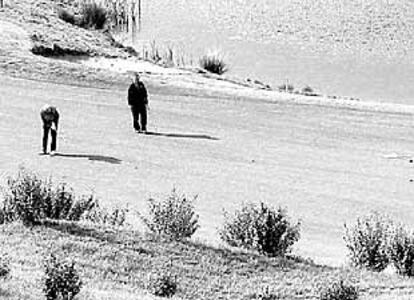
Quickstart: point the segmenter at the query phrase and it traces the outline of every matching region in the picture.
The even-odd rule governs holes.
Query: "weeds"
[[[375,271],[381,271],[386,268],[389,262],[388,251],[388,247],[392,229],[392,224],[389,218],[378,213],[373,213],[369,215],[358,219],[355,225],[351,227],[345,224],[345,231],[344,240],[349,251],[351,261],[355,266],[362,267]]]
[[[84,3],[81,10],[81,17],[79,23],[80,26],[86,28],[103,29],[107,21],[107,12],[105,8],[99,5],[95,2],[94,1],[90,3]]]
[[[300,235],[299,232],[300,223],[292,224],[288,219],[286,211],[282,208],[274,209],[262,203],[257,205],[251,204],[245,205],[232,216],[225,212],[225,223],[223,228],[219,233],[222,240],[233,246],[256,250],[269,256],[282,256],[289,252],[292,245],[299,240]]]
[[[199,227],[198,222],[198,215],[195,213],[193,203],[196,198],[190,199],[185,195],[179,195],[174,188],[170,195],[164,200],[159,201],[152,199],[148,199],[148,204],[149,216],[147,217],[140,215],[141,220],[151,232],[159,236],[174,240],[182,240],[191,237]]]
[[[283,84],[278,87],[278,90],[281,92],[287,92],[292,93],[294,90],[294,86],[292,84],[286,83],[287,84]]]
[[[161,297],[172,297],[176,292],[177,288],[177,284],[176,279],[172,277],[168,274],[162,274],[156,273],[158,274],[151,274],[150,277],[147,288],[150,293],[156,296]]]
[[[403,226],[401,225],[395,226],[391,239],[389,250],[389,258],[392,262],[396,269],[398,274],[409,276],[414,276],[414,234]]]
[[[228,66],[225,62],[223,56],[216,52],[217,53],[213,53],[207,54],[201,57],[199,61],[200,67],[212,73],[216,74],[221,75],[225,73],[229,70]]]
[[[10,222],[16,220],[21,220],[26,225],[30,225],[32,226],[38,224],[45,216],[45,203],[50,202],[52,197],[51,186],[50,181],[43,181],[34,173],[21,168],[18,173],[16,178],[9,177],[7,181],[7,188],[4,196],[3,213],[5,222]]]
[[[255,294],[250,297],[250,299],[259,300],[275,300],[284,299],[282,296],[277,293],[271,292],[271,290],[269,286],[265,286],[267,287],[262,288],[262,290],[258,293]]]
[[[171,262],[169,265],[165,265],[160,269],[151,272],[148,276],[147,288],[150,293],[156,296],[161,297],[172,297],[176,293],[177,289],[177,278],[172,273]]]
[[[59,9],[58,12],[58,17],[62,20],[73,25],[77,24],[76,23],[76,19],[73,13],[72,13],[65,9]]]
[[[43,291],[45,294],[47,300],[54,300],[58,299],[67,300],[72,300],[79,293],[82,286],[82,282],[75,268],[75,263],[72,261],[63,261],[59,260],[56,256],[52,254],[45,262],[45,271],[44,286]]]
[[[101,207],[98,203],[93,209],[89,210],[83,215],[83,219],[91,222],[95,224],[103,225],[120,226],[124,226],[126,219],[126,215],[128,211],[127,209],[116,208],[111,210]]]
[[[6,254],[2,253],[4,254],[0,254],[0,279],[4,279],[8,277],[9,276],[11,271],[10,266],[10,261],[9,257]]]
[[[43,180],[38,175],[21,167],[15,178],[9,177],[7,181],[7,186],[3,189],[5,201],[4,199],[3,207],[0,211],[0,221],[9,222],[20,220],[26,225],[32,226],[39,224],[44,219],[48,219],[78,221],[81,219],[82,215],[91,210],[98,204],[93,195],[77,197],[72,189],[64,183],[54,186],[51,179]]]
[[[357,288],[350,284],[345,283],[343,280],[339,280],[339,281],[331,283],[330,285],[324,288],[320,294],[319,300],[357,300],[359,297],[359,292]]]

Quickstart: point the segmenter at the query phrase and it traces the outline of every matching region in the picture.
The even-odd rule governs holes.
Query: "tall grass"
[[[107,21],[108,15],[106,9],[106,8],[95,2],[91,2],[89,3],[85,3],[82,5],[81,12],[81,17],[79,22],[80,26],[86,28],[103,29]]]
[[[156,43],[153,39],[150,43],[142,45],[142,59],[161,65],[168,67],[186,67],[192,65],[192,58],[185,54],[181,47],[171,44],[163,45]]]
[[[224,58],[220,53],[216,52],[212,52],[201,57],[199,61],[200,67],[212,73],[216,74],[221,75],[225,73],[229,70],[229,68],[227,64],[224,60]]]
[[[118,208],[110,210],[101,207],[93,194],[79,196],[75,194],[74,190],[64,183],[54,185],[51,179],[42,179],[35,173],[21,167],[16,177],[8,177],[6,186],[2,188],[4,199],[2,207],[0,207],[0,224],[17,220],[21,220],[24,224],[32,226],[40,223],[46,219],[76,221],[85,220],[100,224],[121,226],[125,224],[127,210]]]
[[[93,2],[106,9],[107,14],[108,22],[111,27],[121,30],[129,32],[136,33],[137,26],[136,25],[140,23],[141,12],[140,11],[140,6],[141,0],[78,0],[80,4]]]

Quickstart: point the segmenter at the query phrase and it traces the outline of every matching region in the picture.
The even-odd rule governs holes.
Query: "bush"
[[[29,172],[23,168],[20,168],[16,178],[9,177],[7,181],[7,190],[5,196],[3,211],[4,218],[7,223],[16,220],[21,220],[26,225],[37,225],[41,219],[44,218],[44,206],[45,202],[49,202],[52,196],[50,182],[41,180],[35,173]]]
[[[0,279],[3,279],[8,277],[10,273],[11,269],[10,268],[10,260],[6,254],[0,254]]]
[[[126,219],[127,209],[117,208],[110,210],[100,207],[98,203],[95,207],[83,215],[83,220],[89,221],[93,223],[102,225],[121,226],[125,224]]]
[[[46,299],[51,300],[61,299],[68,300],[74,299],[75,296],[79,293],[82,286],[82,282],[74,266],[75,265],[73,261],[60,261],[52,254],[49,259],[45,263],[45,275],[43,292],[45,293]]]
[[[63,183],[56,186],[53,185],[51,179],[43,180],[37,175],[21,167],[15,178],[9,177],[6,188],[4,189],[5,193],[3,207],[0,211],[0,223],[9,222],[16,220],[22,220],[25,225],[34,225],[39,224],[41,220],[48,218],[48,219],[78,221],[81,219],[82,215],[91,210],[98,204],[93,195],[83,196],[77,201],[74,191]]]
[[[177,282],[176,277],[171,274],[170,270],[165,270],[161,270],[155,271],[149,274],[148,282],[147,287],[148,291],[152,294],[159,297],[172,297],[176,293],[177,289]]]
[[[103,29],[107,21],[107,12],[105,8],[99,5],[95,2],[91,2],[93,3],[85,3],[82,7],[80,23],[80,26],[87,28]]]
[[[288,92],[292,93],[294,90],[294,86],[291,84],[286,83],[288,84],[283,84],[278,87],[278,90],[282,92]]]
[[[224,58],[218,53],[213,53],[202,56],[199,61],[200,67],[212,73],[216,74],[221,75],[228,71],[228,67],[226,63],[224,62]]]
[[[348,227],[345,223],[345,231],[344,240],[349,251],[351,261],[355,266],[362,267],[375,271],[381,271],[385,269],[389,263],[388,252],[388,248],[392,225],[390,219],[377,213],[373,213],[362,218],[358,218],[356,224],[352,227]]]
[[[314,90],[309,86],[304,86],[306,87],[302,88],[302,94],[308,95],[312,95],[314,94]]]
[[[262,203],[257,205],[251,204],[245,205],[232,216],[229,216],[225,211],[225,223],[223,228],[219,233],[222,240],[233,246],[256,250],[269,256],[282,256],[289,252],[292,245],[299,240],[300,235],[299,232],[300,223],[292,224],[288,219],[286,210],[279,208],[276,210]]]
[[[277,293],[271,292],[269,286],[267,286],[263,288],[262,289],[259,293],[256,293],[252,295],[249,297],[250,299],[259,300],[274,300],[285,299],[281,295]]]
[[[399,275],[414,276],[414,233],[410,232],[403,226],[399,225],[400,226],[395,226],[393,234],[391,238],[389,252],[389,256]]]
[[[195,214],[193,202],[197,199],[196,195],[192,200],[188,199],[186,195],[179,195],[175,189],[173,189],[170,195],[164,201],[157,201],[149,198],[148,203],[149,217],[140,216],[143,222],[151,232],[159,236],[168,238],[174,240],[182,240],[191,237],[199,227],[198,222],[198,215]]]
[[[58,12],[58,17],[62,20],[73,25],[77,22],[76,21],[74,14],[65,9],[60,9]]]
[[[357,288],[349,284],[344,283],[343,279],[338,281],[333,283],[329,286],[323,289],[320,295],[319,299],[322,300],[357,300],[359,297],[359,292]]]

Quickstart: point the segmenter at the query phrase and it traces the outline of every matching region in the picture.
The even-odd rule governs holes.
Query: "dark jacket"
[[[146,104],[148,104],[148,96],[147,91],[143,83],[139,82],[137,88],[134,83],[130,85],[130,86],[128,90],[128,104],[131,106],[136,106],[145,107]]]
[[[40,112],[44,127],[50,128],[52,125],[52,123],[54,123],[57,130],[59,119],[59,113],[56,108],[57,107],[46,105],[41,109],[41,111]]]

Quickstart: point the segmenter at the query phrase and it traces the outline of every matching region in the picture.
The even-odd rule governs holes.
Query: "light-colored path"
[[[112,205],[129,203],[132,208],[143,210],[145,198],[163,196],[175,186],[189,194],[199,194],[197,208],[202,220],[198,238],[217,241],[216,229],[222,222],[222,208],[231,210],[244,201],[266,201],[273,204],[287,206],[291,214],[303,222],[302,238],[296,253],[329,263],[344,263],[345,251],[342,241],[343,221],[351,221],[373,209],[383,211],[414,226],[414,183],[409,181],[414,175],[414,164],[408,163],[414,154],[414,115],[376,113],[315,106],[245,100],[158,95],[156,91],[150,91],[151,111],[149,117],[149,129],[165,135],[138,135],[131,130],[131,119],[124,90],[111,90],[83,88],[0,77],[0,170],[5,174],[15,173],[18,165],[22,164],[45,175],[52,174],[58,179],[62,178],[80,191],[94,190],[103,201]],[[38,109],[45,103],[56,104],[61,112],[61,125],[57,151],[65,156],[48,157],[38,155],[41,149],[41,124]]]

